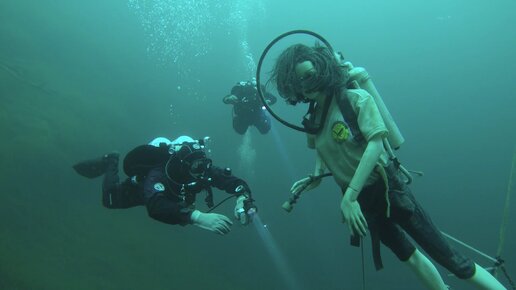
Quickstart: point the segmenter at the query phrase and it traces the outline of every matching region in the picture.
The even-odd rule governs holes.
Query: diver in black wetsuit
[[[243,81],[238,83],[232,88],[231,93],[223,98],[224,104],[233,104],[233,129],[239,134],[244,135],[249,126],[255,126],[261,134],[265,134],[269,132],[271,128],[271,120],[262,104],[260,99],[257,94],[256,80],[255,79],[245,82]],[[269,93],[265,93],[265,99],[269,106],[274,104],[277,99],[275,96]]]
[[[195,207],[195,202],[197,194],[203,191],[207,192],[206,201],[209,207],[213,207],[212,186],[237,197],[235,209],[235,218],[243,224],[247,224],[256,209],[252,202],[250,189],[245,181],[232,175],[229,168],[223,169],[212,165],[212,161],[206,156],[202,140],[196,141],[186,136],[182,136],[174,143],[165,138],[158,138],[149,144],[138,146],[126,155],[124,162],[124,171],[129,177],[120,183],[118,173],[119,153],[113,153],[107,154],[98,159],[84,161],[74,165],[74,169],[81,175],[89,178],[93,178],[104,175],[102,190],[102,202],[105,207],[112,209],[122,209],[142,205],[146,206],[149,216],[163,223],[185,225],[192,224],[219,234],[229,233],[232,222],[229,218],[221,214],[198,211]]]

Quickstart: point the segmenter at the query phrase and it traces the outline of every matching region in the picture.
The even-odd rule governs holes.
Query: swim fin
[[[103,157],[95,159],[93,159],[80,162],[74,165],[73,166],[73,167],[78,174],[85,177],[90,178],[94,178],[98,177],[102,175],[106,172],[107,164],[107,163]]]
[[[87,160],[78,163],[72,166],[78,174],[85,177],[90,178],[95,178],[103,175],[106,171],[112,159],[114,164],[118,164],[118,159],[119,153],[111,153],[103,156],[99,158]]]

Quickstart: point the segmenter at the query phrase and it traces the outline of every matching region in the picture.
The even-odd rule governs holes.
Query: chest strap
[[[358,125],[358,119],[357,115],[354,110],[348,97],[346,90],[343,90],[341,94],[337,97],[336,101],[345,122],[349,127],[352,134],[354,140],[358,143],[364,143],[365,139],[362,134]]]

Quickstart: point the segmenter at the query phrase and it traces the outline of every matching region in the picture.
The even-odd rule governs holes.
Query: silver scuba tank
[[[387,138],[389,143],[392,148],[397,149],[403,144],[405,140],[382,98],[375,86],[371,78],[366,70],[362,67],[355,67],[349,62],[344,62],[342,66],[348,69],[349,77],[350,82],[355,82],[355,86],[365,90],[372,96],[379,110],[383,120],[389,133]]]
[[[389,133],[387,137],[383,139],[384,147],[391,161],[395,161],[398,165],[399,170],[401,171],[406,178],[406,183],[409,184],[412,182],[412,177],[409,171],[402,165],[399,162],[392,149],[399,149],[405,140],[399,129],[373,82],[367,71],[361,67],[354,67],[351,62],[343,62],[342,55],[338,54],[336,56],[340,62],[342,67],[348,70],[349,76],[349,82],[353,83],[353,86],[367,91],[373,98],[378,108],[384,122]],[[418,175],[422,175],[422,173],[418,173]]]

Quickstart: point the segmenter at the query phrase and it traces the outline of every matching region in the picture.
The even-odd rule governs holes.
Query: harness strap
[[[375,226],[373,226],[370,231],[371,233],[372,252],[374,264],[377,271],[382,269],[383,265],[381,255],[380,244],[380,240],[378,228]]]
[[[343,118],[345,122],[349,127],[354,139],[358,143],[363,143],[365,140],[359,128],[357,115],[353,109],[353,108],[345,90],[343,90],[341,94],[337,97],[337,104],[341,112]]]
[[[387,169],[380,165],[377,165],[376,167],[376,171],[378,172],[382,179],[385,185],[385,191],[386,211],[386,217],[389,218],[390,216],[390,208],[391,210],[389,195],[389,186]],[[396,164],[394,164],[395,168],[398,168]],[[395,173],[390,173],[393,174]]]
[[[381,255],[380,244],[380,240],[378,228],[372,223],[370,226],[371,239],[372,247],[372,252],[374,264],[377,271],[382,269],[383,265]],[[361,239],[359,235],[355,234],[350,236],[350,244],[355,247],[360,247],[361,243]]]
[[[207,194],[205,198],[205,201],[208,207],[208,208],[212,208],[214,206],[213,195],[213,191],[210,185],[206,188]]]

